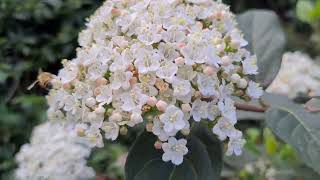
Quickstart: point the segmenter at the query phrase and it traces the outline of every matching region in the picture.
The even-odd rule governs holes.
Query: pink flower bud
[[[119,16],[121,13],[120,9],[116,8],[114,8],[111,10],[111,14],[114,16]]]
[[[222,60],[222,64],[225,66],[229,66],[232,62],[233,61],[229,58],[231,57],[225,56],[220,60]]]
[[[158,100],[154,97],[149,97],[148,101],[147,99],[147,104],[153,107],[154,106],[156,105],[157,101]]]
[[[122,115],[120,113],[116,112],[112,113],[112,115],[110,117],[110,121],[118,122],[122,120]]]
[[[105,85],[108,83],[108,80],[102,77],[100,77],[97,79],[96,79],[95,83],[96,81],[96,86],[100,86]]]
[[[67,90],[70,89],[71,89],[71,87],[70,83],[66,83],[62,85],[63,88]]]
[[[184,48],[186,46],[185,43],[180,43],[179,46],[180,49]]]
[[[210,76],[216,73],[216,69],[210,66],[207,66],[203,69],[203,73],[209,76]]]
[[[101,94],[101,88],[97,87],[99,88],[95,88],[94,91],[94,95],[97,96],[100,94]]]
[[[160,141],[156,141],[154,145],[155,149],[159,150],[162,149],[162,142]]]
[[[162,112],[164,112],[165,111],[167,107],[167,103],[165,101],[159,100],[156,104],[157,109]]]

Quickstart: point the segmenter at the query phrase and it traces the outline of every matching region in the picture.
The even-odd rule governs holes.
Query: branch
[[[238,103],[236,101],[235,106],[237,110],[240,110],[254,112],[258,112],[262,113],[266,111],[268,109],[265,107],[261,107],[253,105]]]

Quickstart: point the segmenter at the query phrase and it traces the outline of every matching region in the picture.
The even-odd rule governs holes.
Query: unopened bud
[[[158,140],[154,143],[155,150],[156,149],[158,150],[162,149],[162,142]]]
[[[106,85],[108,82],[108,80],[102,77],[100,77],[95,80],[97,81],[95,81],[97,86],[99,86]]]
[[[184,136],[188,136],[190,133],[190,129],[189,128],[185,128],[181,130],[181,132]]]
[[[241,97],[245,94],[243,90],[237,90],[235,93],[235,95]]]
[[[92,106],[96,105],[96,101],[95,98],[91,97],[89,98],[87,98],[85,102],[85,104],[89,107],[94,107]]]
[[[153,123],[147,123],[146,126],[146,131],[148,132],[152,132],[153,127]]]
[[[119,16],[121,13],[120,9],[116,8],[114,8],[111,10],[111,14],[114,16]]]
[[[182,103],[181,108],[184,113],[190,112],[191,111],[191,107],[190,104],[183,104]]]
[[[227,66],[231,65],[232,61],[230,57],[226,56],[225,56],[220,60],[222,61],[222,65]]]
[[[240,79],[237,85],[238,85],[238,87],[243,89],[247,87],[248,83],[247,80],[246,80],[242,78],[243,79]]]
[[[70,83],[66,83],[62,85],[65,90],[67,90],[71,89],[71,84]]]
[[[239,83],[239,82],[241,78],[239,74],[232,74],[231,78],[231,82],[236,83],[236,84]]]
[[[152,107],[154,107],[156,105],[157,101],[158,100],[154,97],[149,97],[147,101],[147,104]]]
[[[120,128],[120,134],[123,135],[127,135],[128,131],[127,127],[123,126]]]
[[[203,69],[203,73],[209,76],[210,76],[216,73],[216,71],[213,67],[209,66],[207,66]]]
[[[110,115],[110,120],[116,122],[118,122],[122,120],[122,115],[120,113],[116,112],[114,113],[112,113],[111,117]]]
[[[85,130],[82,128],[78,128],[77,127],[76,132],[79,137],[84,137],[85,135]]]
[[[101,94],[101,88],[97,87],[99,88],[95,88],[94,91],[94,95],[97,96],[100,94]]]
[[[156,104],[157,109],[162,112],[164,112],[165,111],[167,107],[167,103],[165,101],[159,100]]]

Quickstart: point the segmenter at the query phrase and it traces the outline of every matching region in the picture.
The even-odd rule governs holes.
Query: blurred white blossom
[[[92,179],[95,175],[94,170],[86,165],[86,158],[89,157],[91,149],[85,141],[81,141],[74,130],[62,126],[58,124],[47,122],[47,123],[37,126],[34,130],[29,144],[24,144],[16,156],[16,160],[18,163],[18,168],[15,173],[15,178],[23,180],[49,179],[56,180],[69,180]],[[81,133],[81,129],[78,129],[78,133]]]
[[[295,98],[301,94],[308,95],[312,95],[310,96],[316,95],[320,88],[320,65],[314,61],[307,55],[300,52],[286,52],[283,56],[281,67],[278,74],[270,86],[268,87],[267,92],[270,92],[289,96],[291,98]]]

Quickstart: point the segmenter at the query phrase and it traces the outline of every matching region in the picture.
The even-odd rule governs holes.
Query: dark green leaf
[[[220,141],[204,126],[197,124],[192,128],[191,134],[187,138],[188,142],[187,146],[189,150],[188,154],[184,157],[184,161],[180,166],[175,166],[169,162],[162,162],[162,151],[154,149],[153,145],[157,138],[150,133],[144,132],[139,136],[129,152],[125,168],[126,178],[128,180],[147,180],[151,179],[156,180],[196,180],[209,180],[220,179],[220,174],[222,167],[222,149]]]

